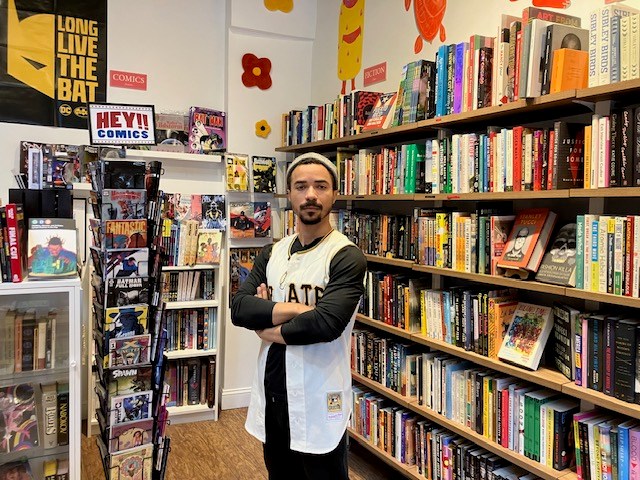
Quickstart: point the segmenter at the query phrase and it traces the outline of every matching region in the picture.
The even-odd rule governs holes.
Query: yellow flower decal
[[[268,136],[271,132],[271,128],[267,121],[265,120],[259,120],[255,125],[255,130],[256,136],[264,138],[267,138]]]
[[[279,10],[285,13],[291,12],[293,8],[293,0],[264,0],[264,4],[267,9],[271,11],[275,11]]]

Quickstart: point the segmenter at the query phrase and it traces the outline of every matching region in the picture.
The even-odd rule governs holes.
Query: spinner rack
[[[89,163],[92,190],[90,200],[95,218],[90,221],[93,244],[90,249],[94,269],[91,279],[93,294],[93,325],[97,379],[95,391],[99,400],[96,415],[100,429],[97,440],[106,480],[123,480],[134,476],[143,480],[162,480],[165,476],[170,440],[164,433],[169,420],[166,405],[169,390],[164,378],[166,359],[164,348],[167,339],[162,298],[161,270],[165,253],[161,243],[159,198],[163,197],[158,185],[163,168],[160,162],[138,162],[102,159]]]

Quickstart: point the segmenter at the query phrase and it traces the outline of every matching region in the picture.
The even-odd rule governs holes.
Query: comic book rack
[[[164,433],[169,420],[166,406],[169,390],[164,378],[166,359],[164,352],[167,337],[162,296],[161,271],[165,253],[160,241],[160,200],[159,182],[162,171],[161,162],[153,161],[148,163],[119,160],[97,160],[88,165],[92,185],[91,200],[94,216],[90,223],[93,241],[90,251],[94,269],[91,278],[93,294],[93,325],[97,379],[95,390],[99,401],[96,415],[100,429],[97,439],[106,480],[123,480],[128,477],[146,480],[163,480],[165,475],[170,440]]]

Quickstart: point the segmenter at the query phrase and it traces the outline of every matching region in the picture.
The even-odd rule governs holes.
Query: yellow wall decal
[[[342,0],[340,7],[338,38],[338,77],[342,82],[341,94],[346,93],[346,82],[351,79],[351,90],[355,90],[355,78],[361,70],[364,23],[364,16],[365,0]]]

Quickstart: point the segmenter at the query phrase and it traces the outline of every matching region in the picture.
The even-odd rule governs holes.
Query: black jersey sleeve
[[[313,310],[299,315],[290,321],[282,325],[281,332],[287,345],[302,345],[332,341],[340,336],[348,324],[364,292],[364,286],[363,282],[366,269],[366,260],[362,252],[356,247],[352,245],[343,248],[335,255],[330,264],[330,276],[329,281],[321,297]]]
[[[267,264],[271,255],[272,245],[267,245],[261,251],[256,258],[251,272],[248,277],[241,285],[232,300],[231,307],[231,313],[232,323],[237,326],[243,327],[252,330],[259,330],[272,327],[272,312],[275,304],[271,301],[259,298],[255,296],[258,286],[263,283],[267,284],[266,273]]]

